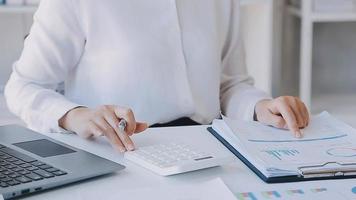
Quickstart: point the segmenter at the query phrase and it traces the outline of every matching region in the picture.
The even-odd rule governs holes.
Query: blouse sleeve
[[[71,109],[80,106],[75,103],[68,100],[62,95],[55,91],[56,86],[65,80],[69,72],[75,68],[82,54],[85,42],[84,34],[78,16],[78,12],[75,6],[74,0],[42,0],[38,10],[35,14],[34,18],[34,22],[29,35],[25,41],[22,54],[18,61],[14,64],[11,76],[5,88],[5,93],[6,101],[10,110],[21,118],[27,125],[30,128],[40,132],[57,132],[61,130],[58,124],[58,120]]]
[[[252,78],[248,74],[246,65],[240,25],[240,9],[239,0],[232,0],[232,11],[228,36],[223,51],[223,55],[222,59],[223,67],[221,75],[220,95],[222,112],[227,116],[233,118],[237,118],[245,120],[253,120],[255,106],[257,102],[263,99],[270,99],[271,97],[263,91],[257,89],[253,86],[254,82]]]

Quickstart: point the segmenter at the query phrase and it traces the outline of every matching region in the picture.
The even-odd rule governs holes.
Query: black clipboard
[[[258,169],[247,159],[240,153],[222,137],[211,127],[208,127],[207,130],[216,138],[228,149],[237,157],[251,170],[260,178],[265,182],[268,183],[277,183],[296,182],[307,181],[320,180],[341,179],[347,179],[356,178],[356,175],[338,176],[318,177],[314,177],[306,178],[300,175],[287,176],[275,177],[267,177]]]

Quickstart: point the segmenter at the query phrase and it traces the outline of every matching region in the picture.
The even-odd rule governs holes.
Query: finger
[[[303,127],[304,129],[307,125],[308,121],[308,114],[306,110],[304,108],[304,104],[302,102],[298,102],[298,109],[301,114],[303,118]]]
[[[302,101],[300,105],[300,106],[305,120],[305,127],[308,126],[310,118],[309,112],[306,106]]]
[[[114,130],[116,134],[120,139],[122,143],[123,143],[126,148],[126,149],[131,151],[135,148],[133,143],[132,141],[126,133],[125,130],[123,133],[118,127],[120,122],[116,115],[112,112],[113,113],[106,113],[105,115],[105,119],[110,125]]]
[[[103,129],[102,131],[101,128],[98,127],[94,122],[90,121],[88,127],[88,131],[90,134],[91,135],[95,137],[99,137],[104,135]]]
[[[280,112],[282,116],[286,122],[287,125],[290,130],[294,133],[296,137],[300,138],[302,136],[299,128],[297,124],[297,121],[293,111],[292,110],[286,103],[283,102],[279,104],[277,108]]]
[[[128,135],[132,135],[135,131],[136,127],[136,121],[134,117],[134,115],[131,109],[122,107],[115,107],[114,111],[116,116],[121,119],[125,119],[127,123],[127,126],[125,130],[126,131]]]
[[[106,120],[115,131],[118,136],[120,134],[119,130],[119,126],[120,120],[119,120],[114,112],[115,111],[108,111],[110,112],[106,112],[104,115],[105,120]]]
[[[147,123],[137,122],[136,125],[135,133],[140,133],[144,131],[148,128],[148,124]]]
[[[89,121],[88,125],[85,128],[83,132],[77,134],[79,135],[79,136],[84,138],[87,139],[88,139],[94,136],[99,135],[101,131],[98,129],[92,121]]]
[[[303,128],[304,128],[308,125],[309,121],[309,113],[307,108],[303,102],[298,98],[296,98],[296,104],[298,108],[299,113],[300,113],[303,118]]]
[[[119,137],[114,130],[103,117],[97,117],[99,118],[95,118],[94,123],[102,130],[103,130],[104,135],[109,139],[109,141],[114,148],[121,152],[125,152],[126,150],[125,146],[124,145]]]
[[[302,112],[299,107],[299,101],[298,103],[297,99],[293,99],[290,104],[290,108],[291,108],[297,121],[298,128],[304,128],[305,126],[305,122],[304,118],[302,114]]]
[[[309,118],[309,114],[307,109],[305,105],[299,98],[295,97],[295,103],[296,107],[297,108],[293,111],[298,110],[303,120],[302,121],[302,127],[305,128],[307,126]]]
[[[135,147],[132,141],[129,136],[126,132],[127,131],[120,130],[119,128],[118,132],[119,130],[119,134],[118,135],[121,140],[125,146],[127,150],[132,151],[136,148]]]

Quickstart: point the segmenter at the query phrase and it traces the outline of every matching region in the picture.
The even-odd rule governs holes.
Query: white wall
[[[272,93],[272,60],[273,56],[272,51],[272,28],[273,24],[271,23],[272,17],[273,17],[268,3],[256,3],[243,6],[242,13],[242,24],[246,53],[246,60],[249,72],[253,76],[255,80],[255,86],[269,93]]]
[[[313,96],[322,94],[333,93],[345,94],[350,93],[356,94],[356,80],[355,76],[356,72],[356,22],[339,22],[337,23],[319,23],[315,24],[314,29],[312,76],[312,90]],[[285,20],[289,20],[288,27],[285,27],[286,34],[284,40],[285,44],[283,57],[284,59],[282,71],[282,92],[291,95],[298,95],[299,91],[299,52],[300,48],[299,44],[300,40],[300,20],[294,17],[290,17]]]
[[[22,17],[18,15],[1,14],[0,17],[0,85],[3,85],[7,79],[10,72],[10,67],[12,63],[18,56],[21,50],[22,45],[21,40],[23,31],[22,24]]]
[[[333,93],[351,93],[356,94],[356,22],[345,22],[343,23],[323,23],[315,25],[315,32],[313,67],[313,86],[314,94]]]
[[[16,14],[6,14],[2,13],[0,16],[0,92],[3,88],[3,86],[6,82],[11,72],[11,67],[14,61],[16,61],[20,55],[23,47],[23,42],[24,36],[28,33],[29,27],[32,22],[32,16],[27,14],[28,15]]]

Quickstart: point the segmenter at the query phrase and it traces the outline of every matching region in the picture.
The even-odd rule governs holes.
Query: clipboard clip
[[[321,165],[307,166],[300,167],[298,168],[300,176],[304,178],[313,178],[324,177],[345,176],[356,175],[356,163],[350,163],[344,164],[336,162],[328,162]]]

